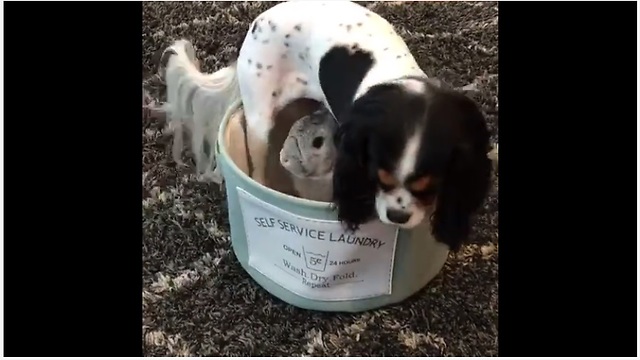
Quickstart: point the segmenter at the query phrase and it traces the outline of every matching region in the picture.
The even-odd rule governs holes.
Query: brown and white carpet
[[[224,190],[197,182],[191,168],[178,168],[172,163],[167,139],[162,133],[162,123],[143,115],[142,127],[143,161],[143,340],[145,356],[420,356],[435,355],[458,356],[496,356],[498,325],[498,220],[497,177],[492,194],[478,218],[473,239],[457,254],[451,255],[441,274],[425,289],[401,304],[359,314],[322,313],[302,310],[281,302],[256,285],[240,267],[231,248]],[[427,74],[440,77],[455,86],[475,84],[480,92],[478,97],[489,122],[494,142],[498,141],[498,4],[493,2],[376,2],[365,4],[394,24]],[[232,61],[252,19],[275,3],[269,2],[143,2],[143,71],[148,79],[156,69],[154,54],[179,36],[194,41],[204,71],[214,71]],[[145,84],[154,97],[163,98],[162,90],[151,79]]]

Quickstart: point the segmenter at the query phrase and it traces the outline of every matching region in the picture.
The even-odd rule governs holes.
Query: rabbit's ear
[[[324,106],[320,106],[317,110],[313,112],[313,115],[321,115],[330,114],[329,110]]]

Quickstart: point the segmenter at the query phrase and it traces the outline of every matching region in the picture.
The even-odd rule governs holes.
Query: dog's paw
[[[212,171],[213,170],[208,170],[203,173],[204,174],[199,175],[198,179],[200,182],[213,183],[218,184],[218,185],[222,184],[224,179],[220,171],[219,167],[217,167]]]
[[[173,155],[172,158],[173,162],[174,162],[176,167],[179,168],[187,168],[190,166],[182,160],[179,156]]]

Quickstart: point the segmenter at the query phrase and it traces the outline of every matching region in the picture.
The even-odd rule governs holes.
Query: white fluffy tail
[[[218,134],[219,126],[230,106],[240,99],[240,93],[236,76],[236,69],[235,64],[221,69],[211,74],[203,73],[199,71],[195,52],[190,42],[186,40],[178,40],[165,51],[168,57],[164,73],[167,90],[167,101],[162,107],[167,114],[168,124],[168,129],[174,135],[173,157],[177,164],[182,164],[181,155],[184,146],[183,141],[184,131],[187,130],[191,139],[191,149],[195,159],[197,172],[205,179],[219,183],[222,181],[216,162],[214,149]]]

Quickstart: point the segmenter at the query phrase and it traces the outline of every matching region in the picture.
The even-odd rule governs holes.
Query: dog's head
[[[426,218],[430,219],[433,233],[437,240],[456,250],[469,235],[472,215],[482,203],[488,190],[491,176],[491,161],[487,157],[489,146],[489,134],[485,120],[478,106],[467,96],[443,86],[439,81],[410,78],[393,83],[374,86],[356,100],[348,111],[341,116],[342,124],[336,134],[338,153],[334,170],[334,200],[340,220],[352,230],[376,216],[383,222],[397,225],[403,228],[413,228]]]

